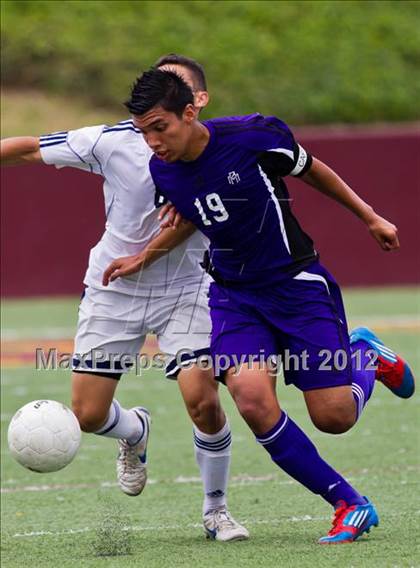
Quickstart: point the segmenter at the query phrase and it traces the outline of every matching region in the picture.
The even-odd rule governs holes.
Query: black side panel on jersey
[[[264,153],[259,160],[259,164],[269,179],[274,189],[274,193],[279,203],[282,212],[284,225],[289,243],[291,255],[297,264],[306,262],[311,259],[315,260],[318,256],[314,248],[312,239],[303,231],[291,210],[289,193],[286,184],[278,172],[278,163],[274,164],[270,159],[265,159],[268,153]]]

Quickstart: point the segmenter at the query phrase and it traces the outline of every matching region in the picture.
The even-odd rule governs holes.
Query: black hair
[[[195,60],[180,54],[170,53],[159,58],[154,65],[154,67],[158,68],[165,65],[180,65],[190,70],[193,75],[194,79],[194,87],[196,90],[207,91],[207,83],[205,74],[203,66]]]
[[[173,112],[179,117],[181,117],[185,108],[189,104],[194,104],[194,98],[192,90],[186,82],[177,74],[171,71],[163,71],[153,67],[148,71],[144,72],[141,76],[137,78],[132,88],[130,100],[124,103],[128,110],[135,115],[143,115],[154,107],[158,105],[169,112]]]

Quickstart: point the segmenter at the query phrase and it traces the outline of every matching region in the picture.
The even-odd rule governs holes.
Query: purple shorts
[[[217,360],[228,361],[230,367],[246,362],[253,357],[258,361],[266,360],[273,356],[282,362],[286,384],[293,384],[303,391],[352,384],[351,356],[345,312],[339,286],[325,268],[316,262],[298,274],[270,287],[251,291],[229,288],[213,283],[210,288],[210,302],[212,325],[211,350],[218,380],[223,380],[224,369],[222,364],[218,365]]]

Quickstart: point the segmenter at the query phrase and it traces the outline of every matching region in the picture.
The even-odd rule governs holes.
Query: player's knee
[[[193,401],[195,402],[188,407],[193,418],[193,419],[200,420],[204,420],[212,417],[219,413],[221,409],[219,399],[206,399],[204,400]]]
[[[108,412],[106,410],[105,412],[100,409],[94,408],[79,402],[72,402],[72,408],[73,412],[78,420],[80,427],[82,431],[91,433],[99,430],[106,420]]]
[[[312,421],[317,428],[324,433],[335,434],[342,434],[351,429],[355,422],[355,418],[352,413],[347,412],[343,410],[342,412],[324,412],[321,414],[311,414]]]
[[[258,425],[263,421],[264,421],[266,416],[271,412],[271,406],[263,399],[255,399],[243,398],[237,401],[238,409],[241,415],[250,426],[258,429]]]
[[[192,420],[197,427],[201,430],[205,430],[217,428],[217,425],[223,422],[224,414],[219,401],[218,397],[213,397],[211,398],[196,400],[188,404],[188,410]]]

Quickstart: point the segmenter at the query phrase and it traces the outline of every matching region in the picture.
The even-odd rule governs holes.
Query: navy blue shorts
[[[229,358],[231,367],[248,360],[250,356],[257,360],[281,357],[286,384],[293,384],[302,391],[352,384],[351,356],[347,324],[341,293],[338,284],[323,266],[316,262],[300,273],[268,288],[253,290],[232,289],[213,282],[210,288],[210,302],[212,325],[211,350],[216,371],[218,367],[216,360]],[[223,381],[224,372],[220,371],[215,378]]]

